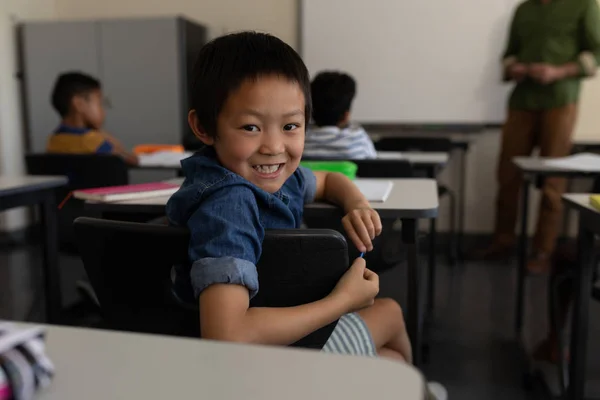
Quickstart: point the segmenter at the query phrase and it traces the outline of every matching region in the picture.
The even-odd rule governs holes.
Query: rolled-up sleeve
[[[262,242],[264,238],[264,230],[261,224],[258,209],[254,195],[250,189],[241,186],[217,191],[202,201],[199,207],[188,221],[188,227],[191,234],[190,238],[189,255],[192,265],[190,273],[191,282],[196,298],[205,289],[214,284],[234,284],[247,287],[251,299],[257,294],[259,287],[256,265],[260,257]]]
[[[582,34],[582,42],[581,51],[578,58],[578,63],[583,76],[594,76],[600,63],[600,8],[596,0],[588,0],[581,28]]]

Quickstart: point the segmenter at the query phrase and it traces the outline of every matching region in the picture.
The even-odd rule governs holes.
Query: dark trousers
[[[498,242],[509,244],[514,243],[516,237],[515,230],[517,218],[519,201],[519,193],[522,182],[522,175],[511,160],[517,156],[529,156],[535,147],[539,147],[541,157],[562,157],[570,154],[572,146],[572,137],[577,114],[577,105],[573,104],[563,107],[540,111],[510,110],[502,134],[501,151],[497,173],[497,178],[499,186],[496,203],[495,237]],[[549,253],[553,251],[560,226],[562,209],[561,196],[565,190],[566,182],[565,178],[549,177],[544,180],[536,232],[533,245],[535,251]]]

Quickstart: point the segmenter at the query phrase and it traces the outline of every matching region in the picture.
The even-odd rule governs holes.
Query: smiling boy
[[[206,147],[181,163],[186,178],[181,188],[167,203],[167,214],[172,224],[189,227],[190,235],[189,251],[190,265],[176,269],[175,289],[181,297],[199,301],[201,338],[227,341],[276,345],[290,345],[314,331],[339,319],[337,326],[322,351],[371,356],[380,355],[408,362],[412,361],[411,349],[400,306],[391,299],[375,299],[379,289],[378,275],[367,269],[363,258],[356,259],[331,293],[322,300],[300,306],[279,308],[249,307],[250,299],[260,291],[256,266],[260,257],[265,230],[300,228],[304,204],[317,200],[326,200],[341,207],[345,213],[343,224],[349,237],[360,251],[372,251],[372,239],[381,233],[381,219],[354,184],[342,174],[313,172],[299,166],[304,147],[306,122],[311,116],[310,82],[307,69],[299,56],[290,46],[270,35],[252,32],[242,32],[217,38],[203,47],[196,63],[191,91],[193,107],[188,116],[189,126]]]

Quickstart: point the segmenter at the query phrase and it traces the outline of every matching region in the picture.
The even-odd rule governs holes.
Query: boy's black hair
[[[345,113],[350,110],[352,102],[356,94],[356,82],[350,75],[335,71],[325,71],[318,74],[311,83],[311,92],[313,104],[313,117],[314,121],[317,126],[336,126],[342,120]]]
[[[52,105],[62,118],[68,114],[72,98],[77,95],[85,95],[92,91],[101,89],[101,83],[96,79],[86,74],[78,72],[67,72],[58,76],[53,89],[51,99]]]
[[[309,74],[305,65],[298,53],[290,46],[278,38],[268,34],[248,31],[225,35],[215,39],[203,46],[198,55],[193,71],[191,94],[191,108],[195,110],[200,124],[205,132],[212,137],[216,137],[217,118],[231,92],[235,91],[247,79],[255,79],[263,75],[276,74],[298,83],[305,96],[305,111],[306,121],[310,119],[312,107],[311,103]]]

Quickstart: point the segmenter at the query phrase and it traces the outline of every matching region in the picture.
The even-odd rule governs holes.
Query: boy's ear
[[[80,95],[76,95],[72,97],[70,106],[72,110],[76,112],[77,113],[82,113],[86,105],[86,99],[84,96]]]
[[[193,132],[196,137],[206,145],[212,146],[214,143],[214,138],[209,135],[201,125],[199,122],[198,117],[195,110],[190,110],[188,114],[188,121],[189,125]]]

